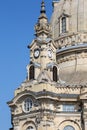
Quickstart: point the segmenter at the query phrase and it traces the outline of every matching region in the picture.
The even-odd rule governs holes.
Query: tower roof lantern
[[[43,18],[48,20],[46,14],[45,4],[44,0],[42,0],[41,5],[40,15],[39,19],[42,19]]]
[[[36,34],[35,32],[36,37],[44,37],[45,35],[45,38],[48,37],[49,33],[50,35],[51,30],[50,25],[48,21],[48,19],[46,15],[45,4],[44,0],[42,0],[41,5],[40,16],[39,16],[37,24],[35,26],[35,30]]]
[[[42,0],[41,7],[41,9],[40,13],[46,13],[44,0]]]

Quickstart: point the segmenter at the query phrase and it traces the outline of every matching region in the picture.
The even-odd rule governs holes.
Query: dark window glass
[[[63,17],[62,20],[62,33],[65,33],[66,31],[66,17]]]
[[[57,67],[55,65],[53,68],[53,81],[57,82]]]
[[[29,72],[30,80],[33,79],[34,79],[34,75],[35,69],[34,71],[34,66],[32,66],[34,65],[30,66]]]

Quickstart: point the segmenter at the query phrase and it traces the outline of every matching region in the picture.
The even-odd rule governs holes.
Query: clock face
[[[48,50],[48,57],[51,58],[52,56],[52,50]]]
[[[35,49],[34,52],[34,57],[37,58],[38,58],[40,53],[39,49]]]

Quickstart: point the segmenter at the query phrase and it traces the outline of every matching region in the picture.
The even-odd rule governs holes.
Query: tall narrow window
[[[34,75],[35,71],[33,64],[31,67],[30,65],[29,74],[30,80],[33,79],[34,79]]]
[[[62,17],[62,33],[65,33],[66,31],[66,17]]]
[[[53,81],[57,82],[57,67],[55,65],[53,68]]]

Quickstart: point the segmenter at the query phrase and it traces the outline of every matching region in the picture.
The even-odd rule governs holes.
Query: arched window
[[[24,112],[29,112],[31,109],[33,104],[31,99],[30,98],[26,98],[23,105]]]
[[[66,31],[66,17],[62,17],[62,33],[65,33]]]
[[[53,81],[57,82],[57,67],[55,65],[53,68]]]
[[[30,126],[25,130],[33,130],[35,129],[31,126]]]
[[[35,71],[34,65],[31,65],[29,70],[29,74],[30,80],[33,79],[34,79],[34,75]]]
[[[67,126],[66,127],[65,125],[64,130],[75,130],[75,128],[69,125]]]

